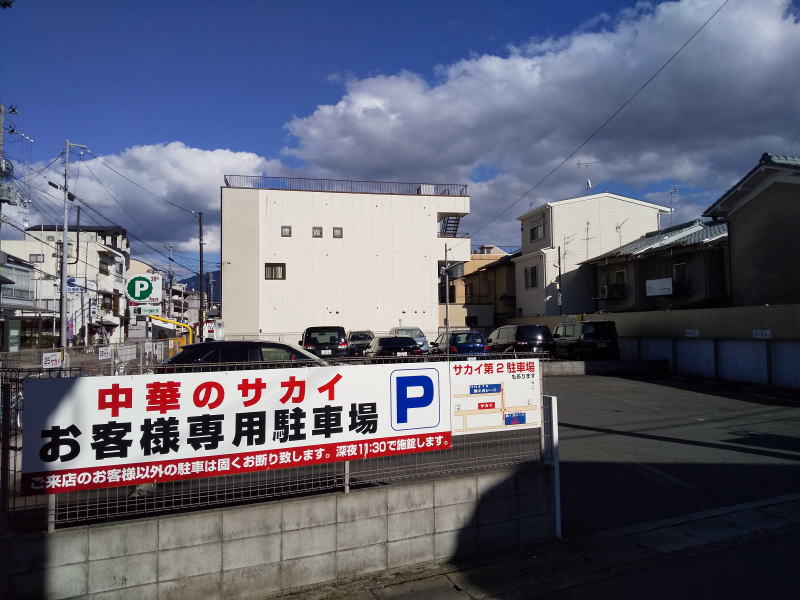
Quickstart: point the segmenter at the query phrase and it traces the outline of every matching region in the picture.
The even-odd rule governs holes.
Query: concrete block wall
[[[505,551],[556,536],[552,469],[544,465],[532,465],[359,490],[164,517],[80,527],[47,534],[7,536],[1,540],[5,550],[0,573],[0,598],[119,600],[126,599],[248,599],[312,585],[432,561],[441,561]]]

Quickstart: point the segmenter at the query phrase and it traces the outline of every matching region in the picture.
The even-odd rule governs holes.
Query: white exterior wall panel
[[[341,325],[347,329],[366,329],[385,331],[400,323],[418,326],[430,335],[436,332],[438,324],[437,262],[443,245],[438,236],[437,220],[442,213],[467,214],[470,198],[457,197],[360,194],[223,188],[223,317],[228,338],[261,336],[273,338],[280,334],[295,333],[313,325]],[[264,280],[264,263],[286,263],[286,280]],[[312,227],[323,227],[323,238],[312,238]],[[292,227],[292,237],[281,237],[281,226]],[[343,238],[333,238],[333,227],[342,227]],[[469,247],[469,239],[454,237],[453,241]],[[293,336],[284,341],[298,342]]]

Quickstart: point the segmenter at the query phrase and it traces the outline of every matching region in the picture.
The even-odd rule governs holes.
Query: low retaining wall
[[[48,599],[89,598],[94,600],[168,598],[196,600],[264,598],[267,594],[432,561],[440,561],[505,551],[556,536],[553,468],[538,464],[332,494],[110,524],[84,526],[46,534],[5,536],[1,541],[5,550],[0,573],[0,597]]]

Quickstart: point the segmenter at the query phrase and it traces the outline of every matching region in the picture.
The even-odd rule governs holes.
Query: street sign
[[[138,275],[130,278],[127,283],[126,288],[127,297],[131,300],[138,302],[160,303],[162,295],[162,276],[159,274],[149,274],[145,275]]]
[[[68,277],[66,281],[66,293],[82,293],[86,291],[86,277]]]
[[[131,307],[132,314],[136,315],[149,316],[161,316],[161,305],[139,305]]]

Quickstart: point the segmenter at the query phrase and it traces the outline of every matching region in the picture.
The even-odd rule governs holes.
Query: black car
[[[362,330],[360,331],[351,331],[348,336],[349,352],[351,356],[363,356],[364,352],[374,338],[375,337],[372,331],[366,330]]]
[[[185,372],[219,370],[230,370],[308,366],[326,366],[326,362],[299,348],[278,342],[256,341],[212,341],[192,344],[183,346],[178,354],[158,365],[155,369],[155,373]]]
[[[364,355],[366,359],[385,357],[398,357],[419,356],[423,353],[417,342],[414,338],[406,336],[386,336],[382,337],[375,337],[365,351]]]
[[[551,331],[547,325],[508,325],[497,328],[490,333],[487,346],[490,353],[532,353],[552,356],[555,349],[555,345]]]
[[[299,345],[309,352],[321,357],[326,358],[347,356],[349,353],[349,346],[346,332],[344,328],[339,326],[317,326],[307,328],[303,333]]]
[[[557,356],[573,360],[598,359],[619,359],[620,352],[616,327],[614,321],[578,321],[558,324],[555,329],[553,336],[555,340]]]

